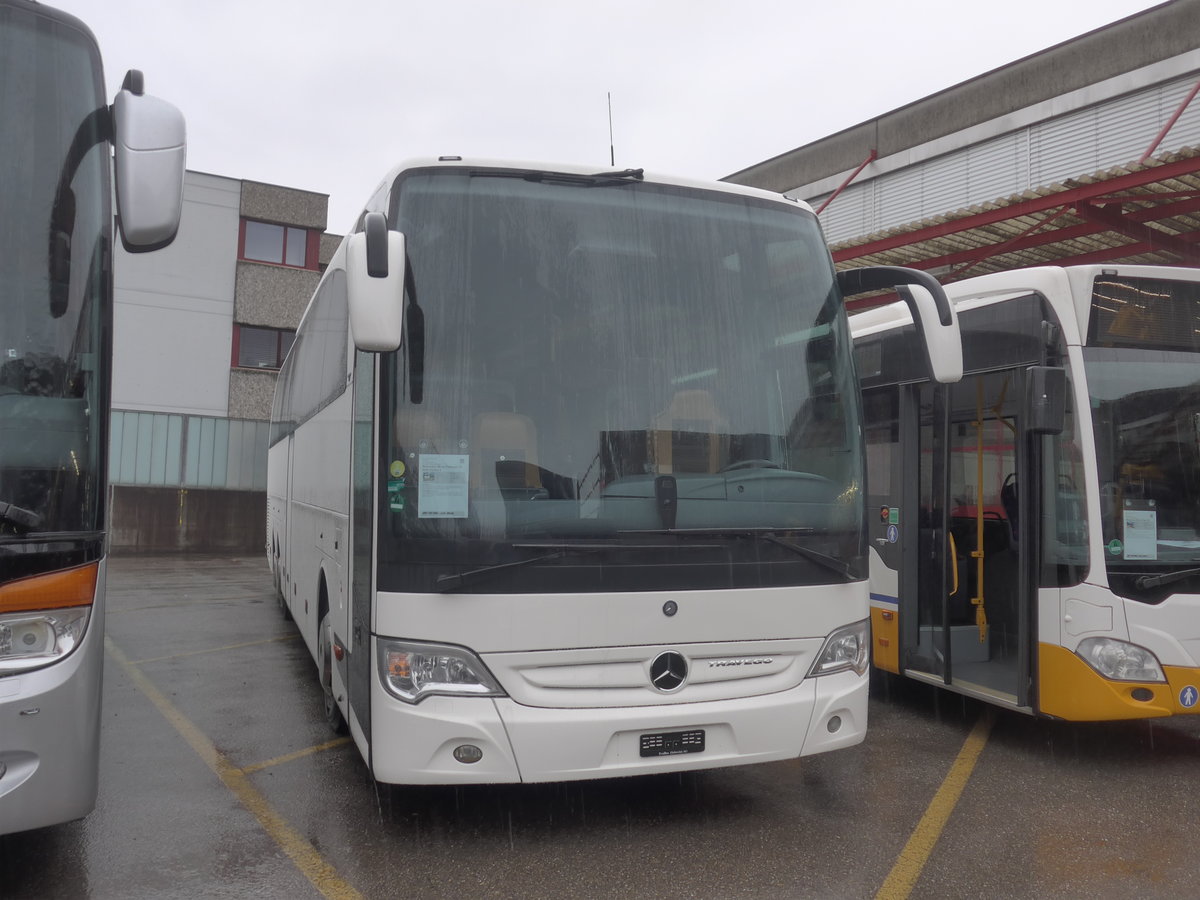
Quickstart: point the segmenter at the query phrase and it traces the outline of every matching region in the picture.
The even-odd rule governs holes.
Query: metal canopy
[[[901,265],[926,270],[945,283],[997,271],[1044,265],[1073,265],[1118,262],[1142,264],[1200,266],[1200,147],[1186,147],[1172,152],[987,203],[833,245],[833,258],[839,269],[871,265]],[[849,310],[866,308],[891,299],[890,294],[848,300]]]

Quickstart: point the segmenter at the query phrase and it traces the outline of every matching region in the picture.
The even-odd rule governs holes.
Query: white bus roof
[[[1086,323],[1091,303],[1092,285],[1097,276],[1106,275],[1175,280],[1200,281],[1200,268],[1125,265],[1108,263],[1101,265],[1058,267],[1052,266],[1018,269],[984,275],[946,285],[945,291],[958,312],[1036,291],[1042,293],[1056,306],[1066,296],[1076,304],[1068,316],[1057,310],[1066,330],[1065,336],[1069,343],[1079,343],[1078,323]],[[911,324],[913,320],[908,307],[904,302],[897,302],[851,314],[849,320],[852,336],[859,337],[890,330]]]
[[[501,160],[475,157],[442,156],[409,158],[392,169],[381,184],[391,184],[402,172],[412,169],[434,167],[442,168],[453,167],[468,169],[499,169],[559,173],[571,175],[592,175],[614,172],[618,173],[639,168],[634,166],[545,162],[521,160]],[[809,204],[778,193],[722,181],[707,181],[642,169],[644,180],[651,183],[717,191],[779,202],[811,211]]]

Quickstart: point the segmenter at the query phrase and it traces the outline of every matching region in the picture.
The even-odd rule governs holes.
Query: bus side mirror
[[[1066,387],[1066,374],[1064,369],[1056,367],[1034,366],[1027,369],[1026,424],[1026,432],[1031,433],[1052,435],[1061,434],[1065,425]]]
[[[902,267],[876,266],[837,272],[837,282],[844,297],[883,289],[895,289],[900,298],[905,301],[923,338],[927,365],[931,378],[940,383],[955,383],[961,381],[963,373],[961,337],[956,312],[940,283],[926,272]]]
[[[365,217],[364,230],[351,235],[347,247],[347,278],[350,325],[355,347],[366,352],[390,352],[399,348],[403,332],[403,305],[406,269],[405,238],[403,234],[388,229],[385,216],[374,211]]]
[[[176,236],[181,218],[183,185],[186,163],[186,126],[181,112],[171,103],[143,94],[141,72],[130,70],[112,108],[113,138],[117,208],[123,245],[128,252],[152,251],[170,244]]]
[[[932,379],[940,383],[958,383],[963,377],[963,364],[961,338],[956,313],[948,303],[951,322],[943,322],[939,314],[936,296],[927,287],[917,284],[896,286],[897,293],[907,303],[924,338],[928,370]]]

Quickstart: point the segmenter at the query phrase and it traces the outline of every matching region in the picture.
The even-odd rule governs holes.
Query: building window
[[[319,233],[303,228],[243,219],[241,223],[240,251],[239,255],[241,259],[300,268],[316,268],[319,245]]]
[[[295,339],[295,331],[240,325],[235,325],[233,336],[233,366],[242,368],[279,369]]]

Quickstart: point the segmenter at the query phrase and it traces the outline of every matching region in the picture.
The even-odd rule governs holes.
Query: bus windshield
[[[410,269],[405,345],[385,363],[381,401],[381,587],[428,592],[472,574],[472,591],[522,591],[695,589],[837,582],[860,577],[864,556],[859,408],[845,320],[832,264],[814,216],[802,207],[731,193],[653,184],[633,173],[593,179],[504,170],[430,170],[406,173],[395,184],[390,222],[406,235]]]
[[[1119,592],[1138,599],[1163,596],[1157,574],[1200,567],[1200,285],[1188,282],[1109,277],[1096,283],[1088,349],[1084,353],[1095,426],[1106,559],[1113,588]]]
[[[104,499],[100,487],[107,388],[97,369],[105,344],[105,304],[102,296],[108,282],[109,184],[106,135],[101,134],[104,104],[100,63],[90,36],[67,23],[34,15],[31,10],[4,6],[0,8],[0,206],[0,412],[0,548],[14,550],[49,533],[95,533],[102,527]]]

